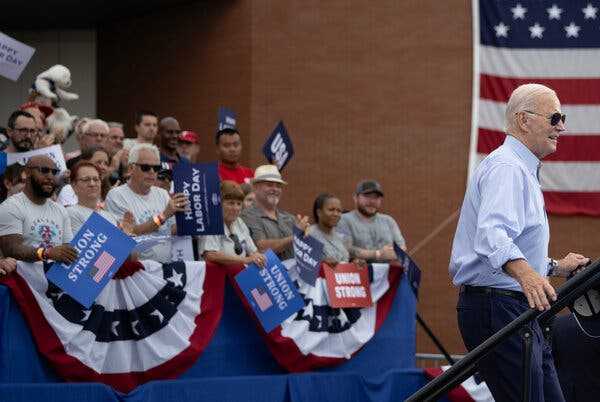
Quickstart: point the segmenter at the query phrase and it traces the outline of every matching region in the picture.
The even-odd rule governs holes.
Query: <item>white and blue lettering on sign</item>
[[[269,162],[276,165],[280,172],[282,170],[292,158],[294,154],[293,144],[285,126],[282,120],[277,125],[272,133],[267,140],[263,147],[263,153]]]

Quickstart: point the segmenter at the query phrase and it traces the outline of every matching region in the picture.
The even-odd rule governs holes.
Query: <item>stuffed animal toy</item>
[[[77,94],[65,91],[65,89],[71,87],[71,74],[69,69],[62,65],[55,65],[38,75],[32,87],[32,96],[35,96],[34,92],[47,98],[51,99],[54,103],[60,100],[65,100],[69,101],[78,99],[80,97]]]
[[[54,143],[61,143],[65,141],[72,133],[74,128],[74,122],[79,117],[75,115],[71,115],[63,108],[55,108],[53,112],[46,120],[46,122],[50,135],[54,135]]]

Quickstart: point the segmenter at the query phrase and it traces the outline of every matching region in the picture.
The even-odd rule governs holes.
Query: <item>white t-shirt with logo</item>
[[[64,207],[48,198],[43,205],[34,204],[22,191],[6,199],[0,206],[0,236],[15,234],[22,234],[26,244],[33,247],[40,247],[57,246],[61,244],[70,242],[73,237],[70,219]]]
[[[110,190],[106,198],[106,209],[114,215],[117,220],[121,221],[126,211],[131,211],[134,217],[136,226],[145,222],[164,211],[170,199],[168,192],[160,187],[152,186],[148,194],[144,195],[140,195],[132,191],[128,184],[124,184]],[[140,259],[149,259],[158,261],[164,263],[171,261],[171,240],[157,245],[141,253]],[[151,234],[167,235],[171,236],[171,226],[176,223],[174,215],[166,221],[159,229]]]

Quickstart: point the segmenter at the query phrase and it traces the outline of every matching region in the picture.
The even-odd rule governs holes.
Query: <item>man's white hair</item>
[[[103,120],[99,119],[90,119],[83,123],[83,125],[81,131],[84,135],[85,134],[90,130],[92,126],[97,125],[101,127],[102,127],[102,129],[108,133],[109,131],[109,127],[107,123]]]
[[[512,132],[516,129],[516,115],[521,112],[527,111],[536,112],[540,95],[549,94],[556,96],[556,92],[550,88],[540,84],[532,83],[527,83],[519,86],[513,91],[508,101],[505,114],[506,126],[506,132],[510,134]]]
[[[142,150],[145,150],[153,153],[160,162],[160,156],[159,149],[155,145],[146,143],[137,143],[131,148],[129,152],[128,163],[131,164],[137,163],[139,159],[139,155]]]

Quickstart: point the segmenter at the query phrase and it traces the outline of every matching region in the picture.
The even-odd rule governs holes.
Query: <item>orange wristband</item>
[[[159,215],[156,215],[152,218],[154,222],[159,228],[163,225],[162,224],[161,220],[159,216]]]
[[[44,259],[44,248],[41,247],[36,250],[36,254],[39,261],[43,261]]]

